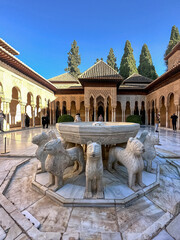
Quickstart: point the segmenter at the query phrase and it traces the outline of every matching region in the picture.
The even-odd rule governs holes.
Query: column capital
[[[2,102],[9,103],[11,102],[11,99],[7,98],[2,98]]]

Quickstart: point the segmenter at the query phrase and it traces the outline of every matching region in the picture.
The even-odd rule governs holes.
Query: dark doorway
[[[98,109],[98,118],[101,114],[104,120],[104,110],[102,106],[99,106]]]

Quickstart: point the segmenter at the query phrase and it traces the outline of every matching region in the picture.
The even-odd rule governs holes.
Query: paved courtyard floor
[[[44,130],[40,128],[0,134],[0,152],[4,152],[4,138],[7,137],[7,149],[9,153],[5,155],[0,155],[0,239],[14,239],[18,240],[33,239],[37,240],[46,239],[51,239],[58,240],[62,239],[103,240],[117,240],[121,239],[126,240],[144,239],[167,240],[175,239],[180,240],[180,142],[180,132],[174,133],[170,130],[160,129],[159,135],[160,143],[157,147],[157,156],[154,162],[160,164],[160,186],[125,207],[116,206],[112,207],[64,207],[38,192],[32,189],[31,183],[33,174],[35,173],[38,165],[38,161],[35,157],[35,151],[37,147],[30,142],[33,136]],[[25,209],[35,218],[41,223],[39,230],[22,214]],[[154,134],[154,128],[150,127],[142,127],[137,136],[145,129]],[[55,127],[50,128],[55,130]]]

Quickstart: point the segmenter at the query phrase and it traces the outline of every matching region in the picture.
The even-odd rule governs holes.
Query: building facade
[[[15,55],[20,54],[4,41],[0,38],[0,105],[6,116],[4,131],[16,127],[24,127],[24,114],[27,113],[30,117],[30,122],[31,126],[41,125],[41,115],[46,114],[47,110],[50,112],[50,123],[55,124],[59,116],[63,114],[69,114],[74,117],[76,113],[80,113],[82,121],[97,121],[99,116],[102,115],[104,121],[126,121],[127,116],[135,114],[140,115],[144,124],[154,125],[156,113],[160,113],[161,119],[161,127],[171,128],[171,115],[175,112],[178,116],[178,121],[177,126],[180,130],[180,43],[177,44],[166,58],[168,61],[168,70],[154,81],[138,74],[134,74],[124,80],[117,72],[104,62],[100,61],[84,72],[76,79],[70,73],[65,73],[47,80],[41,76],[19,60]]]

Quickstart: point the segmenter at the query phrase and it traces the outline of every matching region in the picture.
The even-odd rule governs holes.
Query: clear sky
[[[62,74],[67,66],[67,54],[71,47],[71,43],[76,40],[78,44],[81,57],[80,71],[82,72],[93,65],[96,59],[102,57],[106,61],[109,50],[112,47],[117,58],[118,68],[124,51],[125,40],[129,40],[133,48],[137,67],[139,64],[139,57],[143,43],[147,43],[149,49],[158,75],[162,74],[166,68],[164,64],[163,56],[169,41],[172,26],[175,25],[180,29],[180,0],[128,0],[124,1],[118,0],[70,0],[66,1],[58,0],[0,0],[0,36],[17,50],[21,53],[18,58],[47,79]]]

